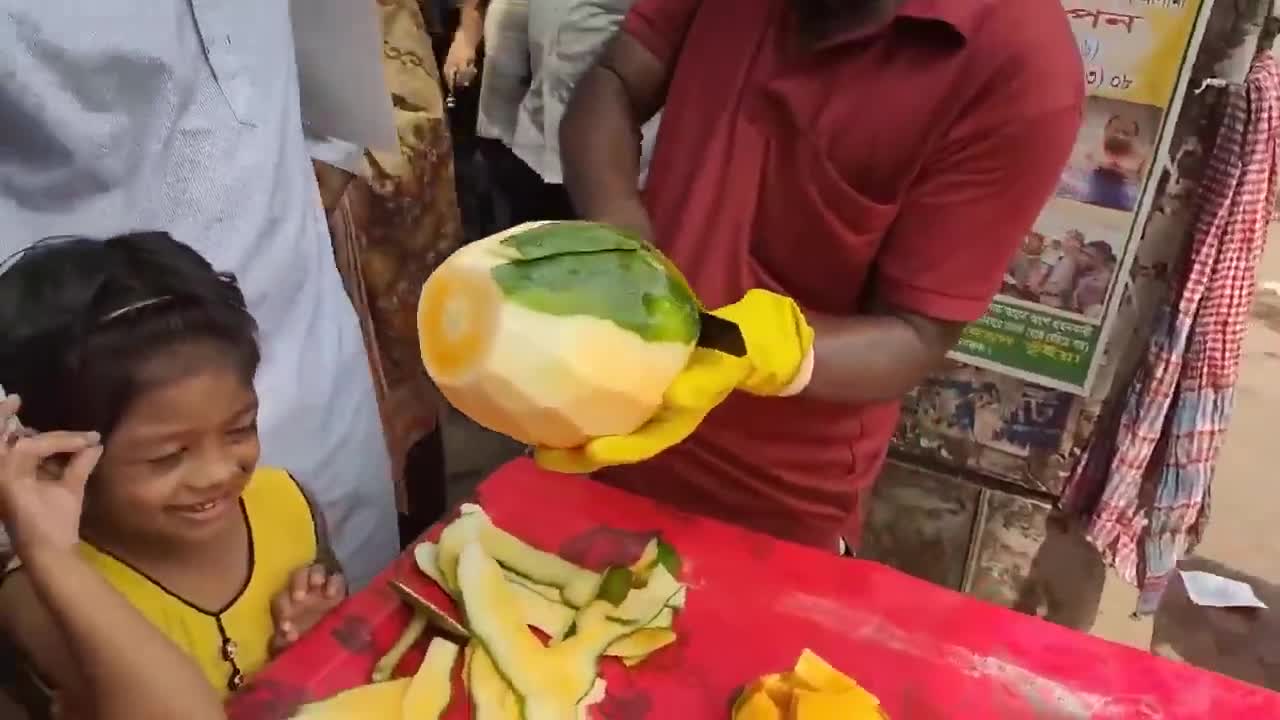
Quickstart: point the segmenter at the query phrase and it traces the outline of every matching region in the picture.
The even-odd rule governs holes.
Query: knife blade
[[[700,323],[700,330],[697,345],[704,348],[715,350],[738,357],[745,357],[747,353],[745,342],[740,327],[735,323],[703,311],[699,313]]]

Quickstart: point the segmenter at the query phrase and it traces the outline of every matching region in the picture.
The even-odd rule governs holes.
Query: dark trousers
[[[545,182],[538,173],[531,168],[500,141],[483,138],[480,142],[480,150],[492,184],[492,189],[498,201],[507,211],[507,227],[527,222],[542,220],[570,220],[576,217],[569,195],[563,185]]]

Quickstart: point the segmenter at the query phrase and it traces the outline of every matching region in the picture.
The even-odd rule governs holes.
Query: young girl
[[[190,657],[220,694],[235,690],[277,650],[292,642],[342,599],[346,588],[327,548],[323,520],[288,472],[258,466],[257,399],[252,382],[259,360],[254,321],[233,278],[216,273],[197,252],[162,233],[143,233],[106,239],[60,238],[37,244],[0,272],[0,385],[22,397],[21,422],[35,431],[97,432],[104,450],[86,487],[79,551],[84,560]],[[0,584],[0,626],[55,692],[60,710],[75,712],[96,669],[77,665],[50,614],[19,567]]]

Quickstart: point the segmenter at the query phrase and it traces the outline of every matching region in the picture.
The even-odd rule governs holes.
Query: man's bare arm
[[[965,324],[938,321],[912,313],[878,307],[872,314],[847,318],[815,315],[807,317],[815,330],[813,375],[803,395],[836,402],[859,404],[897,400],[915,387],[940,364],[959,338]]]
[[[625,32],[619,32],[592,67],[579,81],[561,123],[560,140],[565,183],[578,213],[585,218],[614,224],[637,232],[652,240],[652,228],[638,189],[641,148],[641,126],[662,108],[671,76],[671,69]]]

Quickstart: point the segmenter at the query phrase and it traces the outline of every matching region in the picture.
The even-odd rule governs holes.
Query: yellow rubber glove
[[[547,469],[569,473],[589,473],[606,466],[629,464],[647,460],[690,436],[708,413],[737,389],[760,396],[778,396],[794,394],[803,389],[812,371],[813,331],[793,299],[763,290],[751,290],[739,301],[711,313],[739,325],[747,352],[744,358],[701,347],[695,348],[688,364],[664,393],[663,402],[654,417],[632,434],[595,438],[581,447],[566,449],[538,448],[535,452],[536,463]]]

